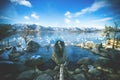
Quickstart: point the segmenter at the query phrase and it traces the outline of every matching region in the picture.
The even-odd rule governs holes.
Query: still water
[[[48,43],[52,45],[53,44],[57,41],[55,40],[60,40],[64,41],[66,45],[71,45],[80,43],[89,41],[93,41],[95,43],[100,43],[104,41],[104,40],[103,36],[102,36],[100,31],[96,32],[74,32],[64,31],[66,32],[62,31],[64,32],[60,31],[56,31],[58,32],[52,31],[42,31],[28,35],[27,36],[28,39],[31,39],[37,42],[41,45],[43,45],[48,44]],[[12,42],[21,42],[23,43],[24,41],[23,36],[24,34],[19,33],[17,34],[12,36],[6,39],[9,39],[11,43]]]
[[[72,46],[79,43],[90,41],[93,41],[95,43],[100,43],[104,41],[104,39],[101,35],[101,34],[100,30],[99,32],[85,32],[87,33],[83,32],[85,33],[81,32],[83,33],[79,32],[68,32],[70,31],[63,32],[59,31],[55,32],[51,31],[40,31],[42,32],[33,33],[35,34],[30,34],[26,36],[29,40],[32,40],[40,44],[41,48],[39,48],[39,50],[35,52],[33,52],[33,55],[40,55],[40,56],[45,58],[47,59],[51,58],[52,53],[53,51],[53,47],[55,43],[57,40],[61,40],[65,42],[66,48],[67,57],[68,57],[70,61],[77,61],[82,58],[87,57],[91,57],[93,59],[97,58],[94,56],[96,55],[94,55],[90,52],[84,49],[82,49],[79,47]],[[10,45],[15,46],[18,44],[22,45],[21,46],[21,48],[25,48],[26,47],[26,43],[23,37],[23,35],[26,35],[22,33],[18,33],[18,34],[11,36],[5,39],[5,40],[9,40],[10,44]],[[50,45],[51,47],[50,46],[49,51],[46,47],[46,45]]]

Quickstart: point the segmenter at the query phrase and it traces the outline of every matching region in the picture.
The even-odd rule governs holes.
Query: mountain
[[[11,26],[14,27],[12,28],[18,31],[27,30],[25,29],[31,30],[44,31],[68,31],[75,32],[73,31],[84,32],[88,32],[99,31],[99,29],[95,28],[86,28],[72,27],[65,27],[67,28],[63,27],[54,27],[48,26],[48,27],[40,25],[32,24],[28,25],[30,24],[15,24]]]

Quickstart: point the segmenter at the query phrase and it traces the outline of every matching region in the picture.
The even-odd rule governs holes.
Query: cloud
[[[30,17],[28,16],[24,16],[24,19],[29,20],[30,20]]]
[[[37,13],[33,13],[32,12],[31,17],[38,20],[39,19],[39,15],[35,14]]]
[[[66,20],[64,20],[66,24],[68,24],[72,21],[70,19],[66,18],[64,19]]]
[[[106,18],[95,20],[91,21],[93,22],[103,22],[108,21],[114,19],[112,17],[108,17]]]
[[[107,3],[107,1],[103,0],[99,1],[96,1],[96,2],[92,4],[92,6],[85,8],[80,11],[75,13],[75,17],[85,14],[89,12],[94,12],[106,6],[107,6],[109,5],[105,3]]]
[[[75,21],[75,23],[80,24],[80,22],[77,18]]]
[[[35,13],[31,13],[31,15],[24,16],[23,18],[26,20],[30,20],[34,19],[35,20],[39,20],[39,15],[38,15],[34,12]]]
[[[0,16],[0,19],[7,20],[11,20],[11,18],[4,16]]]
[[[68,18],[69,18],[73,17],[71,16],[71,12],[67,11],[64,15]]]
[[[11,2],[16,3],[20,5],[23,5],[28,7],[32,7],[31,3],[27,0],[10,0]]]
[[[71,12],[67,11],[64,15],[65,17],[64,21],[67,25],[68,24],[71,22],[70,18],[72,17],[71,14]]]

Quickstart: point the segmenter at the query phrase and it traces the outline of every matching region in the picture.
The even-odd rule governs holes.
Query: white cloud
[[[80,24],[80,22],[77,18],[75,21],[75,23]]]
[[[76,12],[75,15],[75,17],[79,16],[83,14],[84,14],[89,11],[89,8],[84,8],[86,9],[82,9],[80,12]]]
[[[39,22],[31,21],[26,21],[23,23],[28,24],[33,24],[40,25],[40,23]]]
[[[31,17],[38,20],[39,19],[39,15],[35,14],[37,13],[33,13],[32,12]]]
[[[11,20],[11,18],[4,16],[0,16],[0,19]]]
[[[108,21],[114,19],[112,17],[108,17],[109,18],[97,19],[99,20],[94,20],[91,22],[103,22]]]
[[[64,20],[66,24],[68,24],[72,21],[70,19],[66,18],[64,19],[66,20]]]
[[[85,8],[80,11],[75,13],[75,17],[85,14],[89,12],[94,12],[100,9],[101,8],[106,7],[104,6],[108,6],[108,3],[107,5],[105,0],[100,0],[102,1],[96,1],[96,2],[92,4],[92,6]]]
[[[108,3],[107,5],[105,0],[101,0],[101,1],[96,2],[90,7],[89,11],[93,12],[98,10],[98,9],[102,8],[106,6],[108,6]]]
[[[64,15],[68,18],[69,18],[73,17],[71,16],[71,12],[67,11]]]
[[[30,20],[29,16],[24,16],[24,19],[29,20]]]
[[[31,3],[27,0],[10,0],[11,2],[16,3],[20,5],[23,5],[28,7],[32,7]]]

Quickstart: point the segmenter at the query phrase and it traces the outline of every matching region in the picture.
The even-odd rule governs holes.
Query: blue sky
[[[120,8],[119,3],[120,5],[120,0],[0,0],[0,23],[7,23],[14,24],[18,23],[27,24],[39,24],[44,26],[61,27],[78,27],[82,28],[87,27],[92,27],[103,28],[105,24],[106,25],[110,26],[109,25],[113,26],[114,24],[114,22],[120,23]]]

